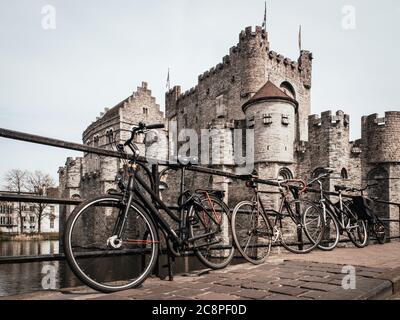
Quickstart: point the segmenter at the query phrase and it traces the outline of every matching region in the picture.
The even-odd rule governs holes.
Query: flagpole
[[[265,0],[265,5],[264,18],[262,26],[264,31],[265,32],[266,32],[266,28],[267,12],[267,4]]]
[[[299,29],[299,36],[298,34],[299,48],[300,53],[301,55],[302,47],[302,27],[300,24]]]
[[[169,92],[170,88],[170,68],[168,68],[167,80],[166,87],[168,90]]]

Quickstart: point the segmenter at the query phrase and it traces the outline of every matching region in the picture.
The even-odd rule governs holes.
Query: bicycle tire
[[[357,213],[353,212],[346,203],[343,203],[343,211],[345,215],[345,225],[354,224],[352,223],[357,223],[358,227],[355,228],[349,227],[357,230],[357,234],[353,234],[350,230],[346,229],[348,236],[351,241],[356,247],[361,248],[368,246],[369,242],[369,233],[367,229],[367,226],[364,220],[358,218],[358,217]],[[360,240],[357,239],[357,237],[360,237]],[[360,226],[361,228],[361,233],[360,230]]]
[[[241,208],[247,207],[254,208],[254,202],[250,201],[242,201],[236,205],[233,211],[232,218],[231,218],[233,238],[235,243],[236,248],[245,260],[253,264],[258,265],[264,263],[270,253],[272,244],[272,232],[266,217],[262,211],[258,210],[256,219],[258,224],[255,227],[256,230],[243,230],[243,224],[241,227],[239,220],[243,223],[247,222],[245,218],[241,219],[238,219],[238,214]],[[255,246],[255,250],[247,251],[249,242],[252,238],[252,235],[255,231],[254,238],[257,242],[261,237],[257,236],[259,224],[262,227],[264,224],[266,234],[261,238],[265,241],[260,241],[260,244],[254,244],[253,247]],[[250,236],[247,240],[241,241],[243,237],[241,235],[242,233],[246,233]],[[255,221],[251,216],[247,221],[251,223]],[[266,248],[265,251],[258,250],[258,248]],[[253,217],[253,210],[251,214]],[[242,246],[244,243],[244,248]]]
[[[307,208],[312,207],[316,215],[317,227],[318,236],[311,238],[309,234],[310,232],[310,226],[307,231],[304,212],[299,215],[292,216],[289,214],[283,214],[288,207],[284,206],[281,213],[280,225],[281,233],[281,242],[284,248],[293,253],[298,254],[302,254],[309,253],[317,247],[322,238],[325,226],[323,222],[323,215],[320,209],[312,202],[304,200],[294,200],[288,203],[289,208],[294,205]],[[297,239],[293,240],[296,235],[297,232]],[[304,241],[303,232],[306,237]]]
[[[151,240],[148,241],[142,238],[137,240],[139,244],[142,241],[151,246],[150,250],[149,262],[148,266],[133,280],[124,285],[111,285],[115,282],[102,283],[93,279],[93,275],[87,274],[90,272],[82,270],[82,266],[77,263],[79,256],[74,254],[73,247],[73,235],[74,227],[79,225],[78,219],[84,214],[86,210],[98,208],[103,201],[105,205],[110,202],[117,206],[121,204],[121,198],[117,196],[100,196],[84,202],[77,206],[68,218],[64,235],[64,251],[68,263],[76,277],[88,286],[97,291],[108,293],[129,289],[137,287],[146,280],[147,276],[151,273],[154,268],[157,258],[159,246],[158,239],[158,235],[153,221],[145,209],[144,210],[140,203],[135,202],[131,204],[132,213],[137,214],[137,218],[141,218],[148,228],[144,233],[148,232],[146,237],[150,236]],[[98,234],[97,230],[93,230],[94,237]],[[84,231],[89,234],[88,225]],[[101,264],[97,264],[95,268],[100,268]],[[136,240],[126,239],[127,242]],[[129,256],[129,251],[126,255]],[[143,243],[141,247],[143,250]]]
[[[208,198],[213,202],[212,205],[217,204],[221,207],[222,211],[220,219],[220,223],[223,224],[222,228],[227,228],[223,230],[228,231],[228,238],[229,242],[226,246],[226,250],[222,249],[225,252],[220,252],[220,256],[214,256],[213,258],[218,260],[217,262],[211,261],[211,257],[208,258],[203,252],[206,247],[207,251],[212,250],[212,245],[207,245],[207,243],[202,243],[200,239],[193,242],[194,247],[202,245],[202,248],[194,248],[193,250],[198,259],[206,266],[212,269],[222,269],[229,265],[233,258],[235,250],[233,241],[231,224],[229,215],[230,211],[227,205],[223,201],[209,194],[207,198],[199,196],[200,201],[209,201]],[[189,237],[192,238],[196,236],[201,236],[201,232],[197,235],[195,229],[200,227],[200,223],[201,224],[205,225],[196,209],[196,205],[192,205],[189,209],[188,218],[189,223],[188,224]],[[195,221],[198,220],[198,224],[192,224],[194,223],[189,221]],[[207,240],[214,240],[211,235]],[[219,236],[215,240],[216,242]],[[216,225],[215,227],[219,229]],[[206,234],[207,232],[203,233]]]
[[[331,251],[336,248],[339,242],[340,238],[340,228],[335,216],[328,210],[325,211],[326,216],[324,217],[325,223],[325,231],[321,240],[318,245],[318,248],[324,251]],[[326,239],[326,235],[328,235],[329,239]],[[321,209],[323,213],[323,209],[321,208]]]

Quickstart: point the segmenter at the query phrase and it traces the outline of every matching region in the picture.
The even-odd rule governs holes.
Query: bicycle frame
[[[193,242],[200,239],[205,238],[216,233],[216,231],[202,234],[202,235],[187,239],[182,236],[178,236],[176,232],[171,227],[167,221],[159,214],[159,209],[164,210],[170,218],[179,223],[179,229],[184,230],[187,226],[187,216],[184,209],[193,204],[203,209],[210,219],[217,223],[214,218],[202,205],[202,204],[195,200],[193,196],[178,207],[180,214],[178,219],[173,212],[172,212],[159,197],[138,174],[137,166],[134,161],[130,161],[129,166],[129,178],[127,188],[124,194],[124,200],[125,210],[122,215],[122,217],[118,217],[114,230],[114,235],[121,237],[128,214],[130,207],[134,200],[139,200],[148,210],[155,224],[160,227],[167,237],[179,246],[181,246],[186,242]],[[139,189],[140,185],[150,196],[151,200]],[[184,181],[184,175],[185,169],[183,166],[182,177]],[[181,190],[184,190],[184,182],[182,181],[181,186]],[[200,246],[195,247],[199,248]]]
[[[350,225],[350,221],[348,221],[348,225],[346,227],[345,222],[344,216],[345,214],[343,208],[343,199],[342,194],[343,193],[339,192],[339,208],[336,207],[326,194],[323,189],[322,181],[318,180],[317,180],[320,186],[320,198],[319,203],[322,205],[324,218],[326,221],[326,211],[329,211],[336,219],[337,223],[338,223],[341,230],[349,230],[350,228],[349,223]]]
[[[287,199],[287,193],[281,186],[280,190],[280,193],[282,197],[280,203],[279,207],[279,211],[277,211],[273,209],[265,209],[265,208],[261,200],[260,195],[264,192],[260,191],[258,191],[256,187],[255,190],[255,200],[257,203],[257,212],[259,212],[259,206],[261,206],[261,209],[264,214],[270,229],[273,230],[277,226],[279,221],[279,228],[282,228],[282,215],[281,213],[284,207],[287,209],[289,214],[292,219],[296,219],[295,221],[297,220],[294,214],[292,209],[289,205],[289,203]],[[275,220],[273,225],[270,218],[271,213],[275,215]],[[295,193],[294,195],[295,199],[297,197]],[[291,188],[292,193],[294,192]]]

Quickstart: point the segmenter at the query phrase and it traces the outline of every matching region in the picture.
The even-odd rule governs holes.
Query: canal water
[[[72,287],[81,285],[80,281],[74,276],[66,261],[52,261],[48,262],[21,263],[13,264],[0,264],[0,296],[5,296],[33,292],[39,290],[49,289],[50,284],[56,289]],[[55,254],[59,253],[59,241],[0,241],[0,256],[20,256],[50,254]],[[203,269],[204,265],[195,257],[188,257],[184,258],[177,258],[175,264],[175,274],[193,271]],[[164,265],[168,262],[166,256],[160,256],[160,265]],[[161,274],[167,276],[168,268],[161,268]],[[47,279],[50,274],[53,280],[50,283]]]

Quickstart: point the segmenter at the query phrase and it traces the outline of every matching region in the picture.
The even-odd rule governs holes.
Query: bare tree
[[[26,190],[27,186],[27,182],[28,172],[24,170],[16,169],[12,169],[5,173],[3,180],[4,180],[5,186],[8,191],[17,192],[15,193],[20,194]],[[24,233],[23,224],[23,218],[22,213],[23,211],[21,202],[18,202],[18,206],[16,207],[16,211],[18,215],[20,224],[20,230],[21,234]]]
[[[46,196],[48,189],[54,187],[54,181],[50,175],[40,171],[36,171],[27,175],[27,187],[28,191],[33,193],[39,196]],[[38,225],[38,233],[41,233],[41,229],[43,218],[50,216],[50,212],[46,212],[46,207],[47,209],[48,204],[42,203],[35,203],[33,205],[36,218]]]

